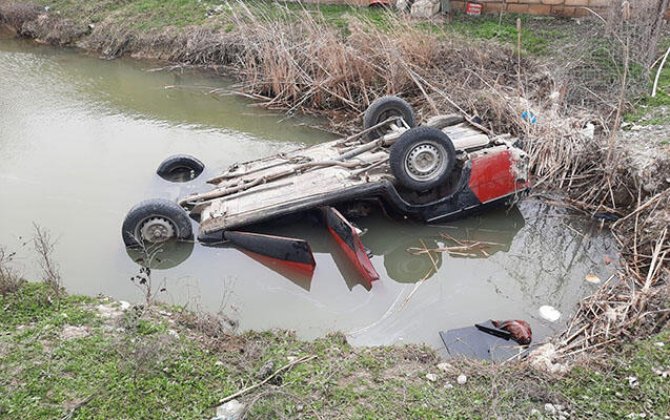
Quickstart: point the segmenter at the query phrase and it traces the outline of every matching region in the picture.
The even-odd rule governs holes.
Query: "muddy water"
[[[121,243],[120,226],[125,213],[134,203],[149,197],[175,198],[199,187],[199,183],[167,184],[153,173],[160,160],[173,153],[189,153],[204,159],[210,174],[227,165],[308,144],[329,140],[332,136],[308,127],[310,120],[283,120],[283,116],[251,107],[248,102],[227,94],[231,86],[219,77],[207,73],[151,71],[154,65],[126,60],[106,61],[72,52],[6,39],[0,41],[0,244],[19,253],[16,262],[27,277],[39,276],[29,243],[33,221],[50,230],[58,240],[55,253],[68,291],[93,295],[100,293],[131,301],[142,301],[141,293],[129,279],[138,271]],[[615,257],[610,239],[587,221],[527,199],[521,206],[438,226],[422,226],[390,221],[379,215],[357,221],[367,233],[362,237],[382,278],[366,291],[319,227],[300,222],[276,230],[309,239],[316,253],[317,267],[311,280],[280,273],[234,249],[193,246],[162,257],[166,265],[181,264],[153,272],[154,285],[164,284],[163,300],[213,312],[221,311],[238,320],[240,329],[290,328],[306,339],[334,331],[344,331],[353,343],[363,345],[420,342],[440,348],[439,331],[489,319],[521,318],[531,322],[536,340],[560,329],[580,298],[596,287],[584,281],[585,274],[595,273],[605,280],[614,268],[604,263],[604,256]],[[409,254],[407,248],[454,246],[449,237],[487,243],[485,250],[474,255],[436,254],[433,259]],[[565,314],[556,324],[539,318],[538,307],[549,304]]]

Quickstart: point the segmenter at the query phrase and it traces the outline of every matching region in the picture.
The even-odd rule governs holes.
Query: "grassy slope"
[[[452,372],[442,373],[435,367],[438,361],[430,350],[415,347],[362,349],[352,349],[339,335],[304,343],[284,332],[247,334],[237,338],[206,339],[180,321],[189,317],[154,313],[138,318],[132,309],[113,320],[101,317],[96,309],[99,304],[115,305],[104,300],[74,296],[65,297],[58,307],[47,300],[47,290],[41,284],[25,284],[19,293],[0,298],[0,418],[60,418],[73,411],[73,418],[197,418],[212,416],[217,400],[257,381],[257,372],[267,361],[274,361],[276,369],[286,363],[289,356],[317,355],[316,359],[297,366],[282,376],[280,382],[266,385],[244,398],[245,402],[255,401],[250,412],[251,418],[313,416],[368,418],[515,417],[527,417],[533,408],[542,411],[546,402],[563,404],[577,417],[621,418],[633,412],[662,417],[670,412],[670,380],[653,373],[652,368],[670,366],[670,331],[614,353],[606,367],[596,371],[580,367],[561,380],[553,381],[518,366],[455,363]],[[62,332],[70,326],[83,326],[86,335],[78,338],[65,339]],[[469,374],[467,385],[458,386],[454,379],[461,371]],[[631,389],[627,376],[637,376],[640,385]],[[438,375],[437,381],[431,382],[425,379],[426,372]],[[446,382],[454,384],[454,388],[445,389]]]

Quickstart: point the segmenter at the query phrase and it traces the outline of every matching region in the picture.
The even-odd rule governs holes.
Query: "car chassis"
[[[517,146],[517,139],[508,134],[493,136],[475,122],[456,115],[438,116],[415,128],[414,115],[408,104],[396,97],[383,97],[374,102],[366,112],[364,130],[349,137],[231,166],[206,182],[214,186],[211,190],[186,196],[174,203],[167,200],[149,200],[136,205],[126,217],[122,231],[125,244],[130,247],[142,242],[159,243],[173,238],[187,239],[192,236],[190,217],[200,224],[198,239],[207,244],[228,242],[246,251],[279,261],[299,270],[313,272],[315,263],[309,244],[304,240],[253,233],[255,225],[286,216],[316,210],[341,249],[357,269],[368,286],[379,277],[368,257],[357,230],[343,215],[360,212],[361,206],[379,206],[389,215],[429,223],[457,218],[491,206],[513,202],[530,187],[527,154]],[[186,170],[196,177],[203,169],[201,162],[188,156],[179,156],[166,160],[158,171],[161,176]]]

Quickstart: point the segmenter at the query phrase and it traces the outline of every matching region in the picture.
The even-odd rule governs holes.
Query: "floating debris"
[[[556,309],[553,307],[548,305],[544,305],[539,308],[539,313],[542,318],[551,322],[555,322],[556,321],[561,317],[561,313]]]
[[[585,276],[585,280],[590,283],[594,284],[598,284],[601,283],[601,279],[596,275],[591,273]]]

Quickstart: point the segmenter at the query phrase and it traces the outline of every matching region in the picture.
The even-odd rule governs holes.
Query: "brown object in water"
[[[521,345],[526,345],[531,343],[532,337],[532,332],[530,326],[526,321],[520,320],[507,320],[505,321],[493,321],[493,323],[496,327],[507,331],[511,333],[511,338]]]

